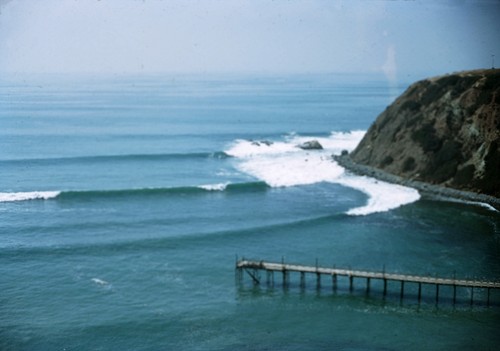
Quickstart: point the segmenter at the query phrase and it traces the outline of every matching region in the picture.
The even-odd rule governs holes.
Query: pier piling
[[[351,293],[354,289],[354,278],[359,279],[366,279],[366,292],[369,293],[371,288],[371,281],[375,279],[383,281],[383,295],[385,299],[388,292],[388,281],[400,282],[400,299],[403,300],[405,293],[405,284],[410,283],[414,283],[418,284],[418,301],[420,304],[422,297],[422,284],[432,285],[436,287],[435,298],[436,305],[439,303],[440,286],[449,286],[453,288],[453,304],[457,303],[457,288],[470,288],[470,304],[474,304],[474,288],[486,289],[486,305],[490,306],[490,293],[492,289],[500,289],[500,283],[496,281],[482,281],[476,280],[456,279],[455,274],[453,278],[445,278],[387,273],[385,271],[385,265],[383,272],[365,271],[337,268],[320,267],[316,259],[316,266],[308,266],[292,264],[285,264],[283,257],[281,263],[277,263],[260,261],[254,261],[242,259],[236,261],[236,276],[238,281],[242,282],[244,270],[251,278],[253,283],[257,285],[261,283],[260,274],[261,271],[266,271],[267,284],[274,283],[274,272],[282,272],[283,287],[287,288],[290,281],[290,272],[296,272],[300,273],[300,285],[303,289],[306,284],[306,274],[316,274],[316,285],[317,289],[321,289],[321,275],[330,275],[332,278],[332,289],[335,293],[338,288],[338,276],[346,276],[349,280],[349,290]]]

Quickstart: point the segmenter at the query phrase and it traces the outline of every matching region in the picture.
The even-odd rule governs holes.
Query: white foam
[[[343,150],[351,151],[355,149],[366,133],[366,131],[356,130],[357,131],[352,131],[348,133],[340,132],[332,132],[330,136],[324,144],[330,149],[336,150],[336,154],[341,152]]]
[[[242,171],[264,181],[271,187],[282,187],[312,184],[325,181],[333,182],[344,172],[343,168],[332,162],[330,156],[324,153],[307,153],[303,151],[299,151],[293,154],[284,154],[271,157],[267,156],[255,157],[245,160],[237,167]]]
[[[290,143],[284,142],[275,142],[269,145],[264,143],[247,140],[237,140],[229,150],[224,152],[230,156],[241,158],[252,157],[256,156],[269,155],[277,155],[289,152],[293,152],[296,151],[294,145]]]
[[[441,198],[437,198],[446,201],[460,203],[469,205],[474,206],[482,207],[494,212],[500,212],[496,208],[489,204],[484,202],[474,201],[470,201],[459,199],[448,198],[446,197]]]
[[[361,207],[354,208],[347,211],[347,214],[352,215],[365,215],[380,212],[384,212],[401,206],[410,203],[414,202],[421,198],[417,190],[411,188],[376,180],[377,179],[361,176],[345,176],[338,179],[337,183],[359,190],[367,194],[369,197],[367,204]]]
[[[61,193],[58,191],[36,191],[34,192],[22,192],[4,193],[0,193],[0,202],[12,202],[19,201],[34,200],[41,199],[45,200],[57,197]]]
[[[349,210],[347,213],[351,215],[363,215],[385,211],[416,201],[421,197],[415,189],[378,181],[372,178],[346,174],[344,168],[340,166],[331,158],[331,154],[340,154],[342,150],[352,151],[364,136],[365,131],[354,131],[349,133],[334,132],[328,137],[299,136],[295,134],[286,137],[284,141],[277,141],[270,144],[260,143],[244,140],[237,140],[226,153],[238,159],[237,169],[267,183],[270,187],[283,187],[312,184],[322,182],[327,182],[339,184],[357,189],[369,195],[368,203],[361,207]],[[323,146],[323,150],[302,150],[296,146],[315,139]]]
[[[229,183],[220,183],[216,184],[212,184],[202,185],[198,187],[200,188],[209,191],[224,191]]]
[[[469,204],[479,206],[487,209],[494,212],[500,212],[496,208],[489,204],[488,203],[478,202],[470,201],[472,202],[466,202]]]
[[[108,285],[110,284],[106,281],[102,280],[98,278],[92,278],[91,281],[99,285]]]

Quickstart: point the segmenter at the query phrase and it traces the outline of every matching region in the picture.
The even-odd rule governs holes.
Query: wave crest
[[[0,202],[8,202],[34,200],[75,200],[98,199],[112,199],[116,198],[140,196],[168,196],[205,194],[211,192],[218,191],[223,192],[223,191],[235,193],[249,191],[265,191],[269,186],[263,182],[248,182],[246,183],[230,183],[212,184],[196,186],[158,188],[121,189],[115,190],[94,190],[72,191],[47,191],[0,193]]]
[[[0,202],[14,202],[18,201],[37,200],[44,200],[51,199],[55,198],[60,195],[61,191],[35,191],[33,192],[24,192],[4,193],[0,193]]]

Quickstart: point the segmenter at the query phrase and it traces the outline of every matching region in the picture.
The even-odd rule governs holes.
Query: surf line
[[[487,292],[487,298],[486,305],[490,306],[490,290],[500,290],[500,282],[496,281],[489,281],[471,280],[451,278],[442,278],[427,276],[388,273],[384,271],[380,272],[355,270],[342,268],[319,267],[316,259],[316,266],[309,266],[285,263],[283,258],[281,263],[273,262],[246,260],[245,258],[236,261],[236,274],[237,280],[242,284],[244,271],[249,275],[255,285],[260,285],[261,281],[260,272],[265,271],[267,277],[266,281],[268,285],[274,284],[274,273],[279,271],[282,275],[283,287],[287,287],[290,281],[290,273],[300,273],[300,284],[301,288],[305,288],[305,274],[316,274],[316,283],[318,290],[321,286],[321,276],[327,276],[331,277],[333,291],[337,290],[339,276],[347,277],[349,280],[349,291],[352,292],[354,288],[354,279],[366,279],[366,290],[369,294],[371,280],[378,280],[383,282],[383,293],[384,299],[387,294],[388,286],[388,281],[400,282],[400,299],[403,300],[405,284],[411,283],[418,284],[418,301],[420,304],[422,297],[422,285],[425,284],[435,286],[436,292],[435,299],[436,305],[439,301],[440,286],[449,286],[453,287],[453,305],[457,300],[457,288],[470,288],[471,294],[470,304],[474,304],[474,289],[485,289]]]

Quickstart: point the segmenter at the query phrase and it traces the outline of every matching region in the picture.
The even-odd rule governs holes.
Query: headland
[[[390,182],[410,186],[417,189],[425,196],[453,198],[465,201],[484,202],[500,210],[500,69],[487,69],[461,72],[422,80],[413,84],[379,115],[357,147],[349,154],[334,156],[338,163],[349,170]]]

